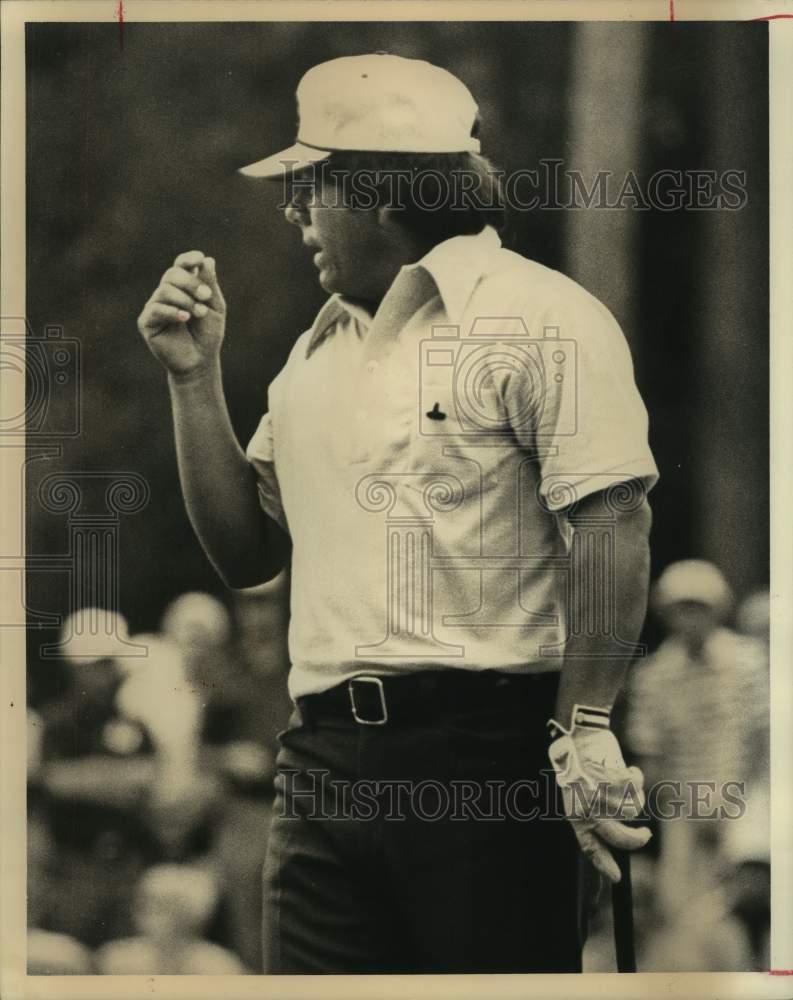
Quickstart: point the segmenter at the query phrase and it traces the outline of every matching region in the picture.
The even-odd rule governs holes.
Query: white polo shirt
[[[637,479],[649,490],[659,476],[647,442],[647,414],[635,385],[631,357],[621,329],[605,307],[568,277],[502,248],[496,231],[488,227],[479,235],[455,237],[437,246],[418,263],[402,268],[374,317],[336,294],[325,303],[311,328],[298,339],[283,369],[269,386],[269,407],[246,451],[257,473],[262,507],[288,530],[293,542],[289,689],[293,698],[323,690],[359,673],[397,674],[407,671],[454,668],[524,671],[559,669],[566,636],[565,599],[571,568],[565,508],[577,498]]]

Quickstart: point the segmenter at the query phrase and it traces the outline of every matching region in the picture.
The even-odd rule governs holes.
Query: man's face
[[[663,613],[663,619],[668,631],[694,644],[701,644],[719,624],[718,617],[712,608],[701,602],[693,600],[680,600],[666,607]]]
[[[303,241],[314,253],[313,262],[319,273],[319,283],[325,291],[376,305],[388,289],[401,265],[394,261],[394,245],[381,224],[376,209],[356,209],[345,206],[341,188],[337,188],[330,177],[323,178],[319,167],[309,168],[294,175],[291,199],[285,210],[286,220],[300,228]]]

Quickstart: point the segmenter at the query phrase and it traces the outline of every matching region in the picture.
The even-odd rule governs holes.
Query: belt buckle
[[[357,723],[365,725],[385,725],[388,720],[388,714],[383,683],[379,677],[375,676],[359,676],[351,679],[348,683],[348,689],[351,705],[353,718]],[[354,686],[357,683],[366,683],[375,685],[379,694],[380,703],[382,710],[382,718],[378,719],[370,719],[361,717],[358,713],[355,699]]]

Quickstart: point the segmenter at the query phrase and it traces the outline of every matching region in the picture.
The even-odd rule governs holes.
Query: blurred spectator
[[[729,825],[724,838],[724,854],[729,867],[726,874],[732,915],[742,924],[750,946],[753,969],[766,971],[770,966],[770,755],[769,734],[767,729],[758,740],[751,784],[748,790],[745,815]],[[741,633],[756,640],[763,653],[765,668],[763,679],[765,689],[761,702],[766,713],[770,705],[769,673],[770,633],[770,595],[768,589],[758,589],[748,595],[736,611],[736,626]]]
[[[221,790],[217,780],[202,760],[200,736],[203,722],[204,704],[199,690],[188,675],[184,656],[177,644],[154,635],[135,636],[136,641],[147,644],[149,653],[146,659],[127,666],[127,675],[117,695],[117,704],[125,716],[144,727],[155,749],[155,770],[145,803],[147,820],[157,840],[163,860],[184,860],[206,849],[213,812],[219,804]]]
[[[284,571],[271,581],[262,585],[234,592],[234,607],[238,630],[238,656],[248,679],[249,698],[247,708],[240,720],[240,735],[249,738],[256,736],[264,739],[268,748],[274,753],[277,749],[277,733],[285,728],[293,707],[287,688],[287,676],[289,665],[287,642],[289,619],[289,576]]]
[[[222,602],[208,594],[200,592],[189,592],[179,596],[168,605],[161,621],[161,632],[164,637],[173,641],[186,652],[194,650],[199,653],[206,650],[220,649],[228,642],[230,635],[230,623],[228,613]]]
[[[631,859],[635,944],[637,971],[643,972],[741,971],[752,967],[749,945],[742,926],[730,911],[729,899],[723,888],[717,885],[708,892],[691,897],[685,909],[673,916],[665,912],[658,895],[659,872],[657,863],[647,854],[634,854]],[[584,953],[584,972],[616,972],[616,963],[611,904],[608,893],[602,891],[597,912],[592,922]]]
[[[247,693],[241,690],[239,665],[232,645],[231,619],[228,610],[222,602],[209,594],[200,592],[188,592],[177,597],[167,606],[161,621],[162,636],[178,648],[182,656],[185,670],[195,691],[199,693],[202,706],[201,738],[203,743],[213,745],[235,738],[236,717]]]
[[[272,784],[274,776],[275,758],[269,750],[252,741],[240,741],[227,745],[219,767],[227,782],[227,797],[215,830],[211,855],[222,881],[225,895],[226,939],[251,970],[257,972],[261,970],[262,948],[262,890],[261,879],[272,814]]]
[[[119,714],[114,700],[123,676],[111,653],[126,650],[126,625],[122,617],[106,610],[84,608],[65,619],[61,634],[66,686],[54,697],[40,705],[33,723],[36,768],[30,773],[29,825],[36,829],[43,846],[28,877],[33,897],[39,897],[30,916],[31,926],[69,935],[92,947],[110,935],[129,930],[130,888],[143,868],[157,858],[157,847],[140,812],[154,770],[154,756],[144,728]],[[44,894],[32,885],[35,881],[47,886]]]
[[[100,973],[114,975],[157,974],[228,975],[246,972],[240,961],[229,951],[205,939],[203,933],[218,903],[218,888],[215,877],[206,869],[194,865],[155,865],[145,873],[137,886],[134,903],[134,920],[137,936],[110,942],[99,949],[96,955],[97,968]]]
[[[768,646],[770,639],[770,595],[768,589],[763,588],[754,591],[745,598],[736,611],[735,620],[738,631],[745,635],[753,637]]]
[[[770,968],[770,846],[769,842],[770,802],[768,786],[756,786],[748,798],[746,813],[740,820],[729,824],[724,841],[725,868],[724,879],[731,914],[741,924],[751,952],[751,968],[762,972]]]
[[[90,975],[93,971],[92,959],[90,950],[69,935],[33,928],[28,931],[27,940],[27,974],[31,976],[42,975]]]
[[[222,783],[222,804],[214,812],[210,852],[224,885],[223,938],[254,972],[261,967],[261,875],[271,818],[272,786],[277,732],[285,727],[292,706],[286,688],[286,613],[283,580],[234,594],[236,631],[225,605],[211,595],[197,592],[181,595],[168,606],[162,618],[163,636],[179,649],[189,685],[200,697],[202,708],[201,738],[203,763]]]
[[[200,741],[200,731],[203,705],[200,696],[188,677],[181,652],[176,645],[151,634],[142,634],[134,637],[138,643],[147,647],[148,653],[144,659],[127,662],[124,667],[125,676],[116,696],[116,703],[125,718],[134,722],[145,729],[156,751],[165,763],[177,762],[180,767],[195,767]]]
[[[748,797],[768,779],[758,772],[758,758],[768,738],[768,692],[763,652],[758,643],[726,628],[723,624],[733,599],[729,588],[718,568],[700,560],[688,560],[668,566],[654,588],[653,605],[668,634],[655,654],[634,669],[630,684],[626,725],[628,739],[645,772],[648,786],[660,781],[681,783],[654,798],[661,820],[658,889],[665,921],[682,920],[713,899],[727,863],[722,849],[726,831],[741,820],[718,818],[720,807],[729,807],[733,816],[738,809],[724,797],[725,782],[743,782],[742,789],[733,787],[732,793]],[[700,818],[692,818],[693,799],[701,796]],[[758,836],[768,839],[768,827],[761,824]],[[675,801],[682,801],[682,808],[675,814]],[[715,790],[705,788],[703,782],[713,783]]]
[[[91,951],[71,934],[45,929],[53,908],[53,893],[56,883],[52,876],[55,870],[56,846],[50,833],[39,776],[39,761],[32,755],[29,742],[27,849],[27,875],[28,881],[27,904],[27,975],[90,975],[93,971]],[[40,728],[34,713],[28,712],[29,737]]]
[[[29,925],[37,953],[46,957],[36,968],[64,969],[82,950],[116,942],[102,961],[151,967],[152,935],[140,929],[158,903],[133,902],[134,886],[159,869],[196,872],[196,865],[211,865],[224,889],[200,924],[209,940],[190,950],[187,965],[222,965],[221,971],[259,970],[261,959],[261,875],[271,818],[277,732],[285,727],[292,706],[286,687],[287,659],[288,581],[283,577],[264,586],[234,593],[234,618],[219,599],[197,591],[179,596],[162,615],[162,633],[129,636],[123,616],[99,609],[82,608],[63,625],[61,644],[64,682],[28,718],[29,796]],[[230,970],[227,949],[239,956]],[[170,928],[171,937],[188,931]]]
[[[229,652],[228,663],[234,666],[233,683],[226,689],[234,695],[226,697],[223,729],[207,729],[207,736],[218,750],[218,771],[226,780],[226,803],[215,832],[213,856],[225,886],[228,940],[250,969],[260,971],[262,911],[261,877],[272,815],[274,765],[278,732],[285,728],[292,708],[286,685],[288,663],[286,640],[288,621],[288,585],[284,573],[269,584],[234,592],[234,616],[237,627],[237,641]],[[213,717],[220,722],[219,712]]]
[[[276,732],[285,727],[291,708],[286,690],[287,661],[285,643],[287,625],[281,584],[274,581],[259,588],[234,592],[238,636],[234,636],[229,612],[219,600],[208,594],[195,592],[181,595],[168,606],[162,618],[162,636],[179,648],[190,683],[200,696],[203,709],[201,736],[205,745],[216,746],[243,739],[260,741],[270,749],[274,749]]]
[[[125,756],[149,749],[145,744],[145,734],[141,727],[120,718],[115,706],[115,697],[123,676],[118,663],[129,662],[125,655],[130,651],[127,623],[123,616],[112,610],[86,607],[78,609],[66,618],[60,631],[60,650],[67,669],[65,689],[47,702],[41,711],[43,720],[42,751],[45,758],[58,757],[76,758],[95,753]]]

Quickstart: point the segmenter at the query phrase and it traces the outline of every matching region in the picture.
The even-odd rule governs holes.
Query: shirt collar
[[[447,315],[452,323],[458,323],[477,283],[484,271],[489,257],[502,246],[497,231],[491,226],[486,226],[479,234],[453,237],[435,246],[419,262],[406,266],[403,270],[422,267],[431,275],[441,296]]]
[[[309,340],[305,355],[307,359],[316,348],[332,330],[337,319],[344,315],[357,319],[366,329],[372,323],[372,316],[361,306],[345,298],[338,293],[333,293],[320,309],[310,329]]]
[[[451,323],[459,321],[479,279],[483,275],[488,257],[502,245],[499,236],[493,226],[487,226],[478,234],[452,237],[435,246],[419,261],[403,267],[399,274],[421,267],[430,274],[438,290]],[[360,305],[344,298],[338,293],[334,293],[322,306],[311,328],[306,354],[307,359],[332,329],[337,319],[345,314],[358,320],[365,328],[371,324],[373,317]]]

